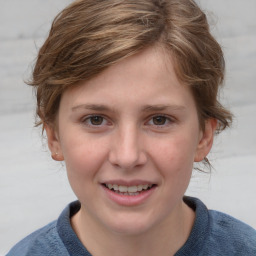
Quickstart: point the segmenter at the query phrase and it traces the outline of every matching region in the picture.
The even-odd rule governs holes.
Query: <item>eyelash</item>
[[[174,118],[171,118],[171,117],[164,114],[158,114],[153,116],[152,116],[148,122],[146,123],[154,122],[154,118],[164,118],[164,122],[165,120],[164,124],[161,124],[157,125],[153,123],[151,124],[149,124],[158,128],[163,128],[167,126],[168,126],[174,122]]]
[[[174,123],[174,118],[172,118],[169,116],[162,114],[156,114],[158,115],[151,116],[145,124],[159,128],[163,128],[168,126],[173,123]],[[102,115],[89,115],[91,116],[86,116],[86,117],[82,119],[82,123],[87,126],[93,128],[100,128],[106,125],[110,125],[108,124],[108,120]],[[154,118],[164,118],[164,124],[160,124],[158,125],[154,123]],[[92,121],[93,118],[99,118],[103,121],[99,123],[101,124],[93,124]]]
[[[99,128],[105,125],[106,124],[101,124],[105,122],[107,123],[108,122],[106,118],[104,116],[100,115],[89,115],[91,116],[86,116],[86,117],[82,119],[82,123],[89,127],[93,127],[94,128],[98,127]],[[98,124],[92,124],[92,118],[101,118],[102,120],[102,122],[101,123],[97,125]]]

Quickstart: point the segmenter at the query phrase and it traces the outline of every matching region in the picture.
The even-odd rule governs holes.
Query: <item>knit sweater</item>
[[[219,255],[224,256],[251,256],[256,255],[256,230],[236,219],[230,216],[220,212],[207,209],[205,205],[198,199],[190,197],[184,197],[184,202],[195,211],[196,215],[195,221],[190,235],[185,244],[176,252],[175,256],[215,256]],[[80,208],[80,201],[75,201],[67,206],[63,211],[57,220],[38,230],[31,234],[15,245],[7,255],[8,256],[55,256],[59,255],[64,256],[92,256],[88,250],[84,247],[71,227],[70,219]]]

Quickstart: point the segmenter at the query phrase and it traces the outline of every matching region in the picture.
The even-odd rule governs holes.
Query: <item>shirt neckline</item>
[[[209,214],[208,210],[201,200],[198,199],[193,197],[184,196],[183,201],[191,208],[195,211],[196,217],[190,234],[187,240],[183,246],[176,252],[174,256],[196,255],[199,255],[201,251],[205,241],[207,238],[209,234]]]
[[[85,256],[92,256],[86,249],[81,242],[74,231],[71,225],[71,217],[75,215],[80,209],[81,205],[79,201],[77,201],[70,203],[63,211],[57,221],[57,230],[60,237],[70,256],[84,255]]]
[[[191,255],[192,252],[194,255],[198,255],[201,250],[205,240],[209,233],[209,215],[208,210],[204,204],[198,199],[192,197],[184,196],[183,201],[191,208],[195,211],[196,216],[195,221],[188,239],[182,247],[176,252],[174,256],[180,256]],[[69,204],[63,211],[57,221],[57,230],[60,237],[64,245],[71,256],[83,255],[86,256],[92,256],[83,245],[77,236],[73,229],[71,225],[71,217],[75,215],[80,209],[81,205],[79,201],[76,201]]]

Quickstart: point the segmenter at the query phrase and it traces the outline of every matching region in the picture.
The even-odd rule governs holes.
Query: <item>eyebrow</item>
[[[85,109],[97,111],[110,111],[110,108],[105,105],[97,104],[80,104],[82,105],[78,105],[71,108],[72,111],[75,111],[81,109]]]
[[[184,111],[186,109],[185,106],[181,105],[166,105],[158,104],[156,105],[147,105],[142,107],[141,110],[144,112],[154,112],[168,110],[180,111]],[[105,112],[109,111],[113,112],[117,112],[117,111],[104,105],[100,104],[83,104],[79,105],[72,107],[72,111],[75,111],[80,109],[84,109],[96,111],[101,111]]]
[[[186,109],[185,106],[181,105],[163,105],[159,104],[161,105],[147,105],[142,108],[142,111],[147,112],[162,111],[166,110],[183,111]]]

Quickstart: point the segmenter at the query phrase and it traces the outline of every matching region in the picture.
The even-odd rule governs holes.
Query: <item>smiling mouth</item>
[[[126,196],[135,196],[140,194],[151,189],[157,185],[153,184],[149,184],[133,186],[126,186],[114,184],[103,184],[106,188],[118,194]]]

